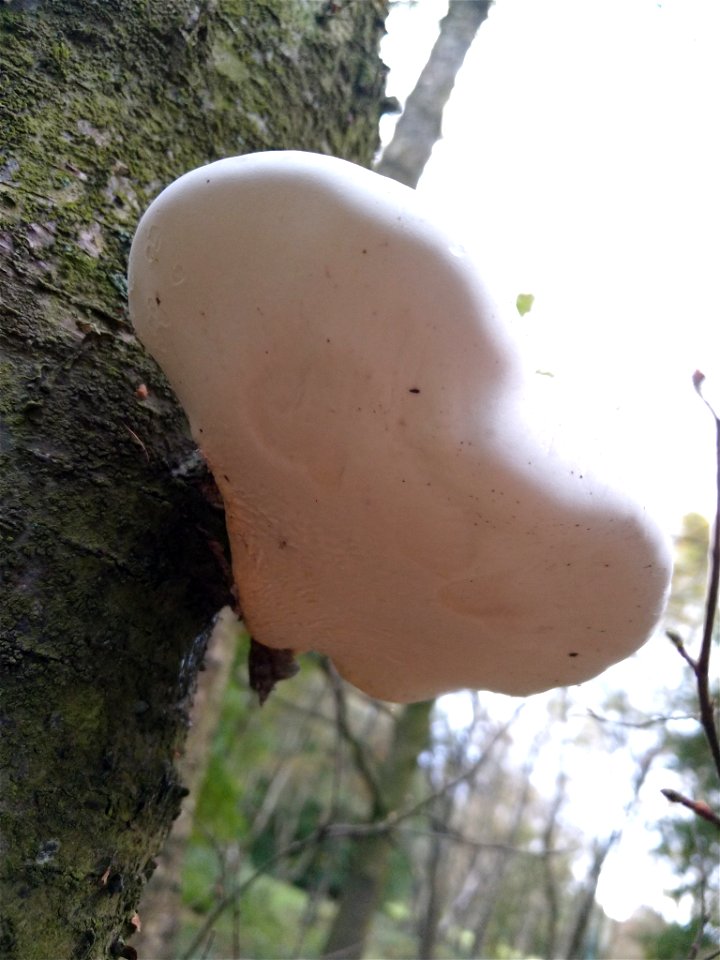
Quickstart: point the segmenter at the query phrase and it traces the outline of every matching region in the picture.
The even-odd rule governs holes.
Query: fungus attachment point
[[[261,707],[272,692],[276,684],[283,680],[292,678],[298,673],[299,667],[295,660],[292,650],[267,647],[251,637],[248,661],[249,680],[251,689],[257,693]]]
[[[454,255],[455,244],[425,215],[414,191],[342,160],[294,152],[275,152],[222,160],[182,176],[154,201],[138,227],[130,258],[130,306],[137,334],[159,363],[181,401],[224,500],[239,600],[249,630],[262,647],[326,652],[346,678],[373,696],[403,702],[424,699],[465,686],[522,695],[587,679],[640,647],[663,611],[670,571],[669,546],[641,505],[593,477],[587,463],[567,463],[539,433],[523,405],[526,377],[514,346],[469,258]]]

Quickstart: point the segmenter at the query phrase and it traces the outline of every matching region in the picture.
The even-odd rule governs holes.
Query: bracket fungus
[[[641,504],[569,463],[529,428],[522,406],[524,366],[472,263],[426,215],[414,191],[340,159],[298,152],[270,152],[220,160],[182,176],[157,196],[138,227],[130,258],[130,313],[139,338],[161,366],[188,416],[193,435],[209,464],[224,500],[236,583],[245,624],[255,639],[267,647],[328,653],[344,677],[373,696],[399,702],[416,701],[466,686],[523,695],[588,679],[636,650],[650,634],[664,607],[671,569],[667,541]]]

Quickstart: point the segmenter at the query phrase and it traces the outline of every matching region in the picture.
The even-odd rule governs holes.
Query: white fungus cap
[[[153,202],[140,223],[130,257],[130,306],[136,333],[167,374],[223,496],[242,613],[252,635],[265,646],[327,653],[345,678],[373,696],[406,703],[467,686],[523,695],[588,679],[641,646],[664,609],[671,567],[668,543],[641,505],[560,457],[529,429],[522,407],[524,369],[474,266],[427,217],[414,191],[345,161],[301,152],[272,152],[218,161],[182,176]]]

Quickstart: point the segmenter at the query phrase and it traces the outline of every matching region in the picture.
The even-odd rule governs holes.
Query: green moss
[[[149,865],[178,810],[182,792],[172,763],[185,734],[187,705],[210,616],[227,598],[227,586],[217,560],[217,545],[224,542],[224,520],[191,482],[173,476],[172,469],[192,449],[185,422],[160,374],[131,337],[126,314],[125,259],[141,211],[163,186],[189,168],[228,154],[266,148],[329,149],[366,164],[374,154],[383,69],[361,66],[374,52],[378,34],[376,0],[342,6],[332,17],[305,0],[218,0],[217,4],[158,0],[41,0],[30,13],[0,7],[0,235],[2,241],[0,353],[0,443],[8,464],[0,474],[2,581],[0,585],[0,767],[5,785],[0,821],[4,847],[0,886],[5,918],[0,929],[0,954],[9,958],[104,957],[135,909]],[[111,896],[99,881],[109,866],[123,876],[123,892]],[[149,385],[154,404],[139,403],[134,391],[140,382]]]
[[[249,67],[236,52],[231,37],[217,37],[213,45],[212,52],[212,61],[219,74],[236,84],[241,85],[247,81],[250,75]]]

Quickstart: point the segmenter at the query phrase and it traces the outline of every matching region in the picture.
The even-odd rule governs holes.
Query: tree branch
[[[608,717],[598,713],[590,708],[585,709],[585,715],[600,723],[626,728],[643,730],[653,726],[677,721],[696,720],[697,718],[696,714],[684,714],[661,716],[652,716],[640,721],[626,721],[617,719],[613,717]],[[671,638],[675,643],[675,637],[682,645],[682,642],[676,634],[672,634]],[[672,633],[668,630],[668,637]]]
[[[671,803],[679,803],[694,812],[694,813],[720,829],[720,817],[712,811],[710,807],[703,801],[694,801],[688,798],[676,791],[671,789],[662,789],[661,792]]]
[[[397,124],[393,138],[376,167],[376,172],[414,188],[418,182],[435,144],[440,137],[443,111],[454,85],[457,74],[480,26],[487,17],[492,0],[450,0],[448,12],[441,24],[440,33],[424,68]]]
[[[702,388],[706,377],[702,372],[696,371],[693,376],[693,383],[696,391],[707,407],[714,419],[716,438],[716,509],[710,545],[710,568],[701,649],[696,661],[687,652],[680,637],[671,631],[667,634],[680,654],[690,666],[695,675],[700,709],[701,723],[707,739],[718,775],[720,778],[720,746],[709,682],[710,663],[715,617],[720,589],[720,418],[712,405],[703,394]]]
[[[351,750],[355,766],[357,771],[365,782],[372,797],[373,809],[380,810],[384,809],[384,804],[377,775],[373,768],[363,744],[353,732],[348,718],[347,703],[344,690],[343,683],[333,665],[327,658],[323,658],[321,666],[329,681],[335,702],[336,721],[341,734]]]

